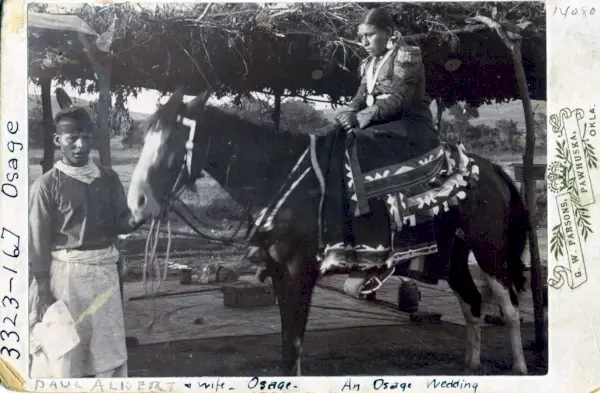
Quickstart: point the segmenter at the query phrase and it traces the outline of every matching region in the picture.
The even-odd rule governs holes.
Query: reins
[[[223,238],[218,237],[204,232],[192,223],[190,219],[173,205],[171,205],[171,210],[186,224],[197,234],[208,241],[226,244],[244,245],[245,243],[237,242],[233,240],[238,234],[245,223],[250,223],[250,212],[245,220],[241,220],[235,231],[231,236]],[[202,220],[193,212],[194,211],[177,196],[174,201],[179,202],[184,211],[198,223],[202,225]]]
[[[146,296],[151,298],[153,311],[151,320],[146,327],[149,332],[155,323],[156,315],[156,310],[155,297],[167,276],[171,245],[171,226],[168,217],[168,204],[167,208],[162,211],[158,219],[153,218],[151,224],[146,244],[143,272],[143,284]],[[161,267],[157,257],[157,248],[161,226],[164,217],[167,222],[167,246],[164,260],[163,261],[163,269],[161,275]],[[149,296],[147,278],[149,265],[154,271],[154,277],[159,281],[155,289],[154,285],[154,279],[151,280],[151,296]]]

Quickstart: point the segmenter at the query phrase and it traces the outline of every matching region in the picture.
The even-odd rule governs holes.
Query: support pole
[[[110,143],[109,117],[111,100],[110,91],[112,64],[112,56],[108,55],[100,57],[95,49],[84,35],[80,33],[79,39],[82,44],[94,70],[98,84],[99,93],[99,97],[97,105],[97,126],[95,136],[95,144],[99,154],[100,164],[110,168],[112,165]]]
[[[535,151],[535,136],[533,112],[530,96],[524,69],[521,48],[522,34],[527,31],[519,26],[513,26],[509,29],[492,18],[479,15],[470,19],[484,24],[495,31],[509,50],[511,54],[515,70],[515,74],[524,110],[526,130],[526,145],[523,160],[523,180],[525,191],[525,200],[528,211],[529,238],[531,265],[531,287],[534,309],[535,337],[536,348],[540,350],[546,347],[546,334],[541,276],[541,266],[536,228],[533,222],[533,212],[535,212],[535,181],[533,177],[533,167]],[[531,25],[523,22],[524,27]]]
[[[43,122],[43,143],[44,149],[43,158],[41,162],[42,172],[45,173],[52,169],[54,162],[54,158],[55,146],[53,141],[55,130],[55,126],[53,118],[51,103],[51,77],[46,77],[41,80],[41,93]]]
[[[535,212],[535,181],[533,178],[533,169],[535,150],[535,136],[533,112],[524,70],[520,45],[519,43],[512,52],[513,60],[515,67],[516,77],[518,82],[524,110],[526,127],[526,146],[523,158],[523,175],[526,205],[529,212],[528,218],[529,226],[531,230],[529,235],[531,267],[530,273],[531,277],[531,286],[534,308],[534,314],[536,345],[537,348],[544,348],[546,340],[546,334],[543,304],[543,299],[541,277],[541,267],[538,242],[536,229],[533,219]]]

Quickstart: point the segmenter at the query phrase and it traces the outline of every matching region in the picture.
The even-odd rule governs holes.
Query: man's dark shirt
[[[130,211],[127,205],[124,189],[116,173],[111,169],[99,166],[101,176],[88,184],[73,178],[55,168],[50,170],[35,181],[30,190],[29,219],[30,246],[29,251],[32,273],[49,273],[52,251],[67,249],[89,250],[105,248],[115,243],[119,234],[130,233],[133,229]]]

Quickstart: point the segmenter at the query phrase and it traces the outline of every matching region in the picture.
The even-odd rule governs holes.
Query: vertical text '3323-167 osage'
[[[20,257],[20,236],[16,230],[2,226],[0,230],[0,259],[2,263],[1,285],[2,293],[0,293],[3,319],[0,328],[0,355],[19,360],[21,353],[14,346],[22,340],[16,330],[19,302],[14,296],[14,283],[18,273],[16,260]],[[6,149],[1,156],[8,157],[7,169],[0,188],[3,211],[11,211],[9,204],[18,197],[20,191],[15,181],[19,178],[18,167],[18,159],[14,154],[23,150],[23,144],[12,139],[20,129],[17,122],[8,121],[6,125],[7,136]],[[7,221],[3,219],[3,225]]]

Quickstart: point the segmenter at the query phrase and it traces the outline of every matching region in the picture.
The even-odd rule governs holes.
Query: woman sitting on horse
[[[430,109],[431,100],[425,92],[425,73],[421,49],[416,46],[410,46],[399,36],[394,35],[394,23],[390,14],[384,8],[375,8],[367,12],[358,28],[360,42],[369,55],[360,65],[361,82],[358,91],[348,107],[339,113],[336,118],[348,139],[354,141],[356,154],[362,173],[402,162],[429,152],[440,145]],[[379,250],[390,249],[391,236],[387,211],[383,200],[369,200],[369,213],[348,219],[349,205],[347,199],[343,207],[333,207],[334,220],[329,219],[329,234],[324,236],[326,245],[324,259],[325,265],[344,265],[344,261],[356,259],[355,247],[360,243]],[[342,179],[346,178],[341,161],[336,171]],[[340,221],[339,208],[344,210],[343,224]],[[349,232],[347,226],[350,220],[354,229]],[[344,183],[342,195],[347,195],[347,187]],[[337,227],[340,223],[346,226],[345,230]],[[336,204],[330,197],[330,207]],[[427,241],[435,242],[431,235]],[[360,225],[360,220],[370,220]],[[374,220],[382,223],[374,226]]]
[[[427,95],[425,89],[425,73],[421,49],[416,46],[408,46],[401,37],[394,35],[394,23],[388,12],[381,8],[375,8],[367,12],[358,28],[358,35],[361,43],[369,55],[362,63],[360,69],[361,82],[358,91],[347,110],[338,114],[337,119],[348,133],[362,134],[372,138],[383,132],[381,128],[371,129],[373,125],[389,123],[395,123],[391,127],[383,127],[392,134],[385,133],[386,141],[397,138],[400,145],[414,145],[424,144],[427,150],[439,144],[430,109],[431,100]],[[394,154],[395,158],[403,159]],[[418,150],[424,150],[415,145]]]

